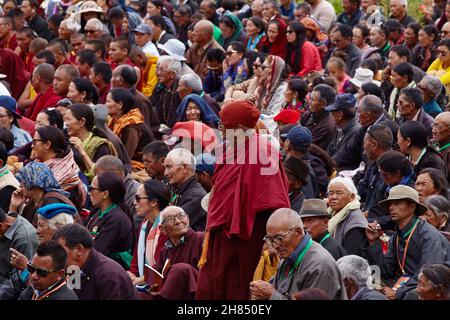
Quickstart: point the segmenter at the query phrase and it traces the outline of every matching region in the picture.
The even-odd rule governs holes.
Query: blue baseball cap
[[[0,95],[0,107],[1,107],[5,108],[8,112],[12,113],[15,117],[19,119],[22,118],[19,114],[16,113],[16,105],[17,105],[16,101],[13,97],[4,95]]]
[[[330,111],[339,111],[350,108],[355,107],[356,101],[356,99],[354,95],[349,93],[343,93],[345,94],[341,94],[337,95],[334,103],[326,107],[325,106],[325,110]]]
[[[136,32],[144,34],[151,34],[152,32],[152,30],[150,26],[144,23],[140,23],[133,31],[134,32]]]
[[[211,175],[213,175],[216,161],[216,158],[210,154],[206,153],[202,153],[204,154],[200,154],[195,157],[196,163],[196,172],[206,172],[210,174]]]
[[[285,134],[281,135],[282,137],[286,137],[290,142],[293,145],[299,148],[307,148],[312,142],[312,135],[311,131],[307,128],[303,126],[299,125],[297,125],[289,130],[289,131],[286,136]]]

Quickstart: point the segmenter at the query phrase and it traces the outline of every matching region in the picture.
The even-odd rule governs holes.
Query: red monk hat
[[[300,118],[300,114],[297,110],[291,109],[284,109],[274,117],[274,121],[279,122],[281,122],[285,124],[292,124],[297,123]]]
[[[219,114],[222,123],[224,127],[229,129],[236,128],[240,125],[244,126],[248,128],[255,128],[255,127],[260,116],[260,111],[250,102],[243,100],[239,100],[227,104],[223,106]]]

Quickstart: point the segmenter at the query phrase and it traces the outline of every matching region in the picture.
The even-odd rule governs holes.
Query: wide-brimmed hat
[[[86,1],[81,5],[79,10],[77,13],[81,15],[81,14],[85,13],[90,12],[104,13],[104,10],[94,1]]]
[[[358,87],[361,87],[363,84],[368,83],[373,83],[377,85],[378,86],[380,86],[380,82],[375,80],[373,80],[374,74],[372,70],[364,68],[357,68],[355,72],[355,76],[349,81],[353,84]]]
[[[325,201],[321,199],[305,199],[299,214],[301,218],[312,217],[325,217],[330,218],[331,216],[327,211],[327,206]]]
[[[177,59],[180,61],[185,61],[186,59],[184,55],[186,48],[184,44],[180,41],[176,39],[170,39],[165,43],[164,44],[160,43],[158,44],[158,48],[165,51],[168,55]]]
[[[409,200],[415,202],[417,206],[415,211],[416,215],[421,215],[427,211],[427,207],[419,202],[419,196],[418,192],[414,189],[408,186],[404,185],[398,185],[391,188],[388,198],[379,202],[378,204],[380,208],[384,211],[388,212],[390,208],[388,208],[390,201],[397,200]]]

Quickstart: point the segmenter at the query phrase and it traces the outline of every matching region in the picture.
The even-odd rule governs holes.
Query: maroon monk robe
[[[249,139],[224,153],[216,152],[217,162],[213,178],[213,189],[208,211],[207,226],[209,237],[207,241],[206,261],[200,269],[196,299],[221,299],[225,300],[236,299],[240,300],[249,299],[249,283],[253,280],[253,275],[261,255],[266,224],[271,213],[279,208],[290,208],[287,183],[279,152],[264,136],[253,134]],[[238,161],[227,165],[224,159],[239,155]],[[255,161],[255,153],[259,155]]]
[[[197,267],[201,254],[204,236],[204,232],[199,232],[189,229],[177,246],[173,246],[169,239],[161,252],[155,269],[161,272],[167,259],[170,259],[170,266],[166,274],[165,273],[162,287],[157,294],[150,298],[157,299],[177,300],[175,299],[189,300],[193,299],[195,295],[195,289],[197,285],[198,270]],[[149,280],[150,283],[152,277]]]

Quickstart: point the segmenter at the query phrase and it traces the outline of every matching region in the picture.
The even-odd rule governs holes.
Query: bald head
[[[214,27],[213,23],[207,20],[201,20],[196,24],[194,28],[193,39],[194,43],[198,43],[200,45],[204,45],[211,41],[213,39]]]
[[[444,112],[443,112],[438,115],[437,115],[435,119],[438,120],[446,125],[450,126],[450,112],[448,111]]]
[[[35,68],[33,72],[33,77],[34,77],[38,76],[40,80],[48,84],[52,84],[55,72],[55,68],[50,64],[46,63],[42,63]]]
[[[297,226],[301,228],[303,231],[303,223],[298,213],[295,211],[291,209],[287,208],[281,208],[277,210],[269,217],[267,224],[267,227],[272,226],[276,226],[288,229],[289,228],[293,226]]]

